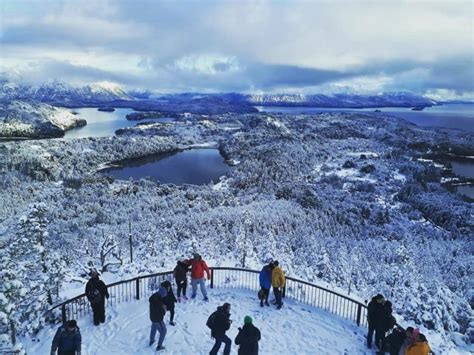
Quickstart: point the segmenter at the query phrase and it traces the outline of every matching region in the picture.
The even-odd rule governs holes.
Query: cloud
[[[166,1],[132,0],[111,1],[103,0],[19,1],[3,0],[1,12],[0,35],[2,55],[1,71],[15,73],[29,80],[49,79],[53,76],[74,81],[112,80],[127,86],[161,91],[306,90],[313,88],[349,90],[409,90],[421,93],[437,90],[462,93],[473,92],[474,21],[471,1],[438,2],[400,1],[381,2],[375,1],[352,2],[335,0],[330,2],[286,1],[187,1],[178,3]]]

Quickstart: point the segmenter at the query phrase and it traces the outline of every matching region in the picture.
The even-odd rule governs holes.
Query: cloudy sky
[[[284,0],[265,1],[151,0],[1,0],[0,5],[0,71],[2,76],[14,81],[40,82],[55,79],[81,84],[106,81],[120,84],[129,89],[138,88],[161,92],[195,91],[296,92],[330,93],[339,92],[376,93],[384,91],[408,91],[446,97],[474,98],[474,1],[451,0],[439,1],[390,0],[360,1],[356,0],[310,1]]]

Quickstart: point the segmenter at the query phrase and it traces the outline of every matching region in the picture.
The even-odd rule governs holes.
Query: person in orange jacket
[[[191,274],[192,296],[193,300],[196,296],[197,290],[197,286],[199,285],[204,298],[204,301],[208,301],[207,290],[206,291],[204,272],[207,276],[207,280],[211,278],[210,272],[208,266],[198,253],[193,254],[193,259],[185,260],[184,263],[191,266]]]
[[[417,338],[417,339],[414,344],[408,347],[405,354],[408,355],[426,355],[430,354],[431,350],[427,340],[425,336],[424,335],[420,333]]]
[[[279,267],[279,263],[278,261],[274,261],[273,263],[274,267],[272,271],[272,285],[275,296],[277,307],[277,309],[281,309],[283,304],[282,301],[282,295],[283,289],[285,285],[285,278],[283,270]]]

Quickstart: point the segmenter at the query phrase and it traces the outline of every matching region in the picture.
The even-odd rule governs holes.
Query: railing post
[[[139,300],[140,298],[140,278],[136,278],[136,299]]]
[[[211,277],[210,280],[210,287],[211,289],[214,288],[214,270],[212,267],[210,270]]]
[[[357,313],[357,319],[356,317],[357,326],[360,326],[361,321],[362,305],[360,304],[358,304]]]
[[[66,309],[66,305],[64,303],[61,307],[61,316],[62,322],[64,325],[67,321]]]
[[[282,298],[285,298],[286,292],[286,283],[283,287],[282,292]]]

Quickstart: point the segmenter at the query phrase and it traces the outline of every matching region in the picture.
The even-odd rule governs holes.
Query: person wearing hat
[[[197,286],[199,285],[205,301],[209,301],[208,300],[207,292],[205,284],[206,278],[204,277],[204,273],[206,273],[208,279],[212,278],[208,267],[206,263],[199,254],[195,253],[193,255],[193,259],[183,261],[185,264],[191,266],[191,274],[192,296],[193,300],[196,296],[197,290]]]
[[[166,307],[163,300],[167,297],[167,292],[165,288],[161,286],[158,291],[153,294],[149,299],[150,308],[149,309],[149,314],[151,322],[150,339],[149,344],[150,346],[154,343],[155,339],[156,332],[159,331],[159,337],[158,344],[156,350],[159,351],[165,349],[163,342],[165,338],[167,331],[166,326],[163,319],[166,312]]]
[[[213,347],[210,352],[210,355],[217,355],[222,343],[226,344],[225,345],[224,350],[224,355],[230,355],[231,348],[232,342],[230,338],[225,334],[228,329],[229,331],[232,321],[230,318],[230,313],[231,305],[228,303],[224,303],[223,305],[218,307],[217,309],[210,317],[207,324],[211,329],[211,337],[215,338],[215,343]]]
[[[51,355],[56,355],[56,349],[58,355],[81,355],[81,334],[78,326],[75,320],[69,320],[63,325],[58,329],[53,339],[51,350]]]
[[[105,322],[105,298],[109,298],[107,287],[103,281],[99,279],[99,272],[94,268],[89,271],[90,280],[87,282],[85,292],[86,296],[90,302],[93,313],[93,319],[96,326],[100,324]]]
[[[244,323],[243,327],[239,327],[239,332],[235,339],[235,344],[239,346],[238,355],[258,355],[258,343],[261,338],[261,334],[258,328],[253,325],[253,321],[251,317],[247,315],[244,319]]]

